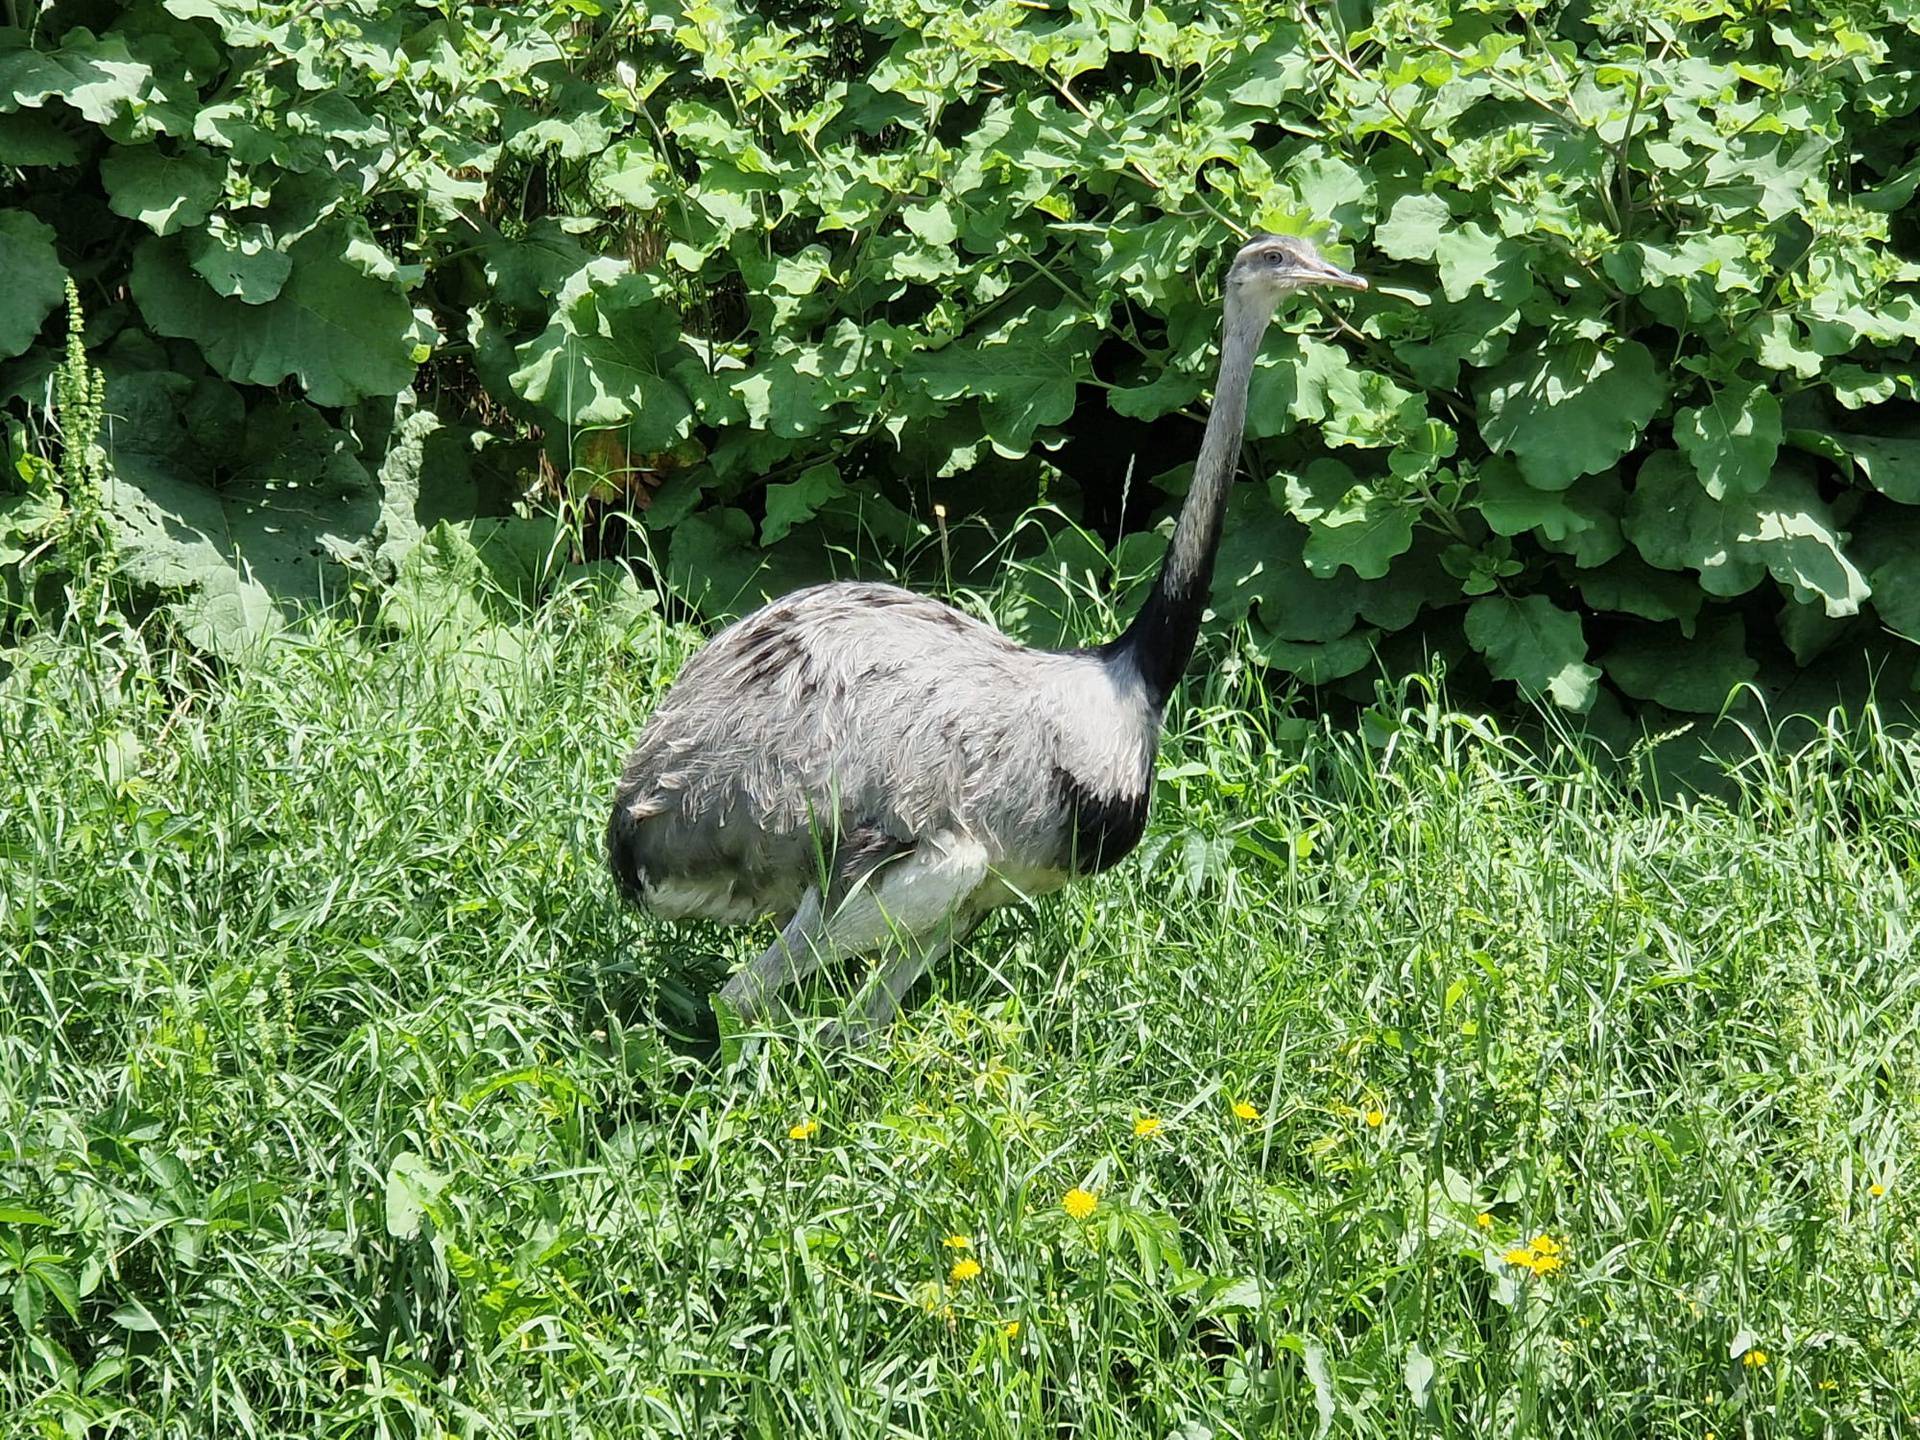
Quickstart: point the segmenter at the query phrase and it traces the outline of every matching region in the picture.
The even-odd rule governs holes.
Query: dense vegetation
[[[1903,702],[1920,650],[1920,226],[1920,10],[1911,1],[1145,5],[1133,0],[557,0],[492,9],[453,0],[0,0],[0,1440],[149,1436],[1505,1436],[1889,1436],[1920,1433],[1920,964],[1920,746],[1851,695]],[[1310,233],[1376,289],[1288,312],[1267,344],[1203,662],[1175,708],[1151,830],[1129,864],[978,934],[872,1051],[824,1054],[800,1028],[719,1047],[703,994],[759,937],[660,928],[620,912],[599,866],[598,831],[619,752],[707,622],[811,576],[897,573],[1043,643],[1109,633],[1158,557],[1204,412],[1224,258],[1247,229]],[[1671,799],[1679,735],[1733,693],[1722,749]],[[1529,743],[1478,712],[1489,697],[1528,716]],[[1287,700],[1294,681],[1345,706],[1311,719]],[[824,1015],[852,977],[823,975],[805,998]]]
[[[0,787],[23,800],[0,835],[0,942],[12,966],[0,1018],[0,1430],[42,1436],[1141,1436],[1901,1436],[1920,1391],[1920,1050],[1913,893],[1920,870],[1920,748],[1865,726],[1741,768],[1727,801],[1664,809],[1565,758],[1549,763],[1419,692],[1381,696],[1359,733],[1312,729],[1264,708],[1254,672],[1217,676],[1178,710],[1148,854],[1026,916],[1010,913],[962,949],[873,1053],[828,1057],[787,1034],[730,1066],[678,1052],[686,982],[754,944],[621,919],[597,859],[606,785],[635,716],[684,653],[685,640],[628,592],[568,592],[527,624],[372,644],[344,629],[305,634],[209,685],[161,650],[102,665],[82,645],[44,646],[0,688]],[[810,1004],[830,1016],[847,977],[828,978]]]
[[[1108,587],[1148,562],[1163,539],[1149,524],[1181,484],[1212,359],[1219,269],[1238,228],[1309,232],[1376,278],[1370,296],[1300,310],[1268,347],[1217,606],[1263,664],[1319,684],[1440,651],[1568,708],[1714,710],[1743,679],[1775,692],[1816,658],[1905,687],[1920,634],[1920,421],[1912,200],[1920,175],[1920,12],[1910,4],[1478,4],[1142,6],[1130,0],[633,3],[264,5],[251,0],[76,1],[13,13],[0,45],[0,219],[13,277],[0,300],[0,390],[21,420],[42,415],[64,275],[76,278],[110,399],[108,515],[129,577],[169,603],[192,643],[234,654],[293,602],[384,583],[424,529],[537,500],[574,507],[586,550],[652,555],[667,586],[711,615],[829,570],[969,566],[1039,497],[1092,529],[1034,528],[1022,552],[1068,587]],[[1058,639],[1057,595],[1046,585],[1011,625]],[[32,495],[0,512],[0,540],[52,524]]]

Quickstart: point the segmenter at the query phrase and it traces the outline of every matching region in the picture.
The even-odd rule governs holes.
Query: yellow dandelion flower
[[[942,1242],[945,1247],[953,1249],[965,1250],[971,1247],[971,1237],[964,1234],[949,1234]]]
[[[1878,1198],[1883,1196],[1886,1192],[1886,1185],[1877,1182],[1869,1185],[1868,1192],[1871,1197]]]
[[[1136,1137],[1144,1138],[1152,1135],[1158,1131],[1162,1123],[1159,1118],[1151,1116],[1137,1116],[1133,1123],[1133,1132]]]
[[[955,1283],[962,1283],[978,1276],[981,1272],[982,1268],[979,1262],[971,1257],[964,1257],[953,1264],[949,1272],[949,1279]]]
[[[1247,1101],[1243,1099],[1235,1101],[1232,1107],[1233,1114],[1241,1120],[1249,1123],[1255,1121],[1259,1118],[1259,1111]]]
[[[1475,1224],[1481,1229],[1490,1229],[1494,1223],[1494,1218],[1489,1212],[1480,1212],[1475,1217]]]
[[[1538,1258],[1529,1249],[1522,1247],[1515,1247],[1506,1252],[1502,1257],[1506,1263],[1527,1269],[1531,1271],[1534,1267]]]
[[[1097,1195],[1075,1186],[1063,1196],[1062,1205],[1067,1214],[1075,1220],[1084,1220],[1094,1213],[1098,1203]]]
[[[1386,1117],[1385,1112],[1378,1108],[1369,1108],[1364,1115],[1365,1124],[1370,1128],[1379,1128],[1384,1124]]]
[[[1741,1356],[1741,1363],[1748,1368],[1758,1368],[1766,1366],[1769,1362],[1769,1356],[1765,1351],[1757,1349],[1750,1349]]]
[[[1562,1247],[1552,1236],[1544,1233],[1532,1238],[1528,1247],[1536,1256],[1547,1257],[1559,1256],[1562,1252]]]
[[[811,1139],[818,1131],[818,1121],[812,1118],[808,1118],[789,1127],[788,1138],[793,1141],[805,1141]]]
[[[1009,1339],[1017,1338],[1021,1329],[1021,1322],[1017,1319],[1005,1322],[1001,1327],[1003,1335]]]
[[[1546,1275],[1562,1267],[1563,1263],[1562,1258],[1556,1255],[1535,1255],[1531,1268],[1535,1275]]]

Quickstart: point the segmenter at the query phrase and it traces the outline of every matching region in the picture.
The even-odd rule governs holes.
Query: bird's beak
[[[1364,291],[1369,289],[1369,283],[1364,277],[1336,266],[1322,259],[1316,261],[1309,273],[1309,283],[1319,284]]]

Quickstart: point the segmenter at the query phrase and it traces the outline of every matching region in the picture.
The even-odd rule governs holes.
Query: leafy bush
[[[1251,411],[1252,483],[1237,493],[1215,604],[1265,663],[1324,684],[1421,646],[1480,653],[1491,673],[1579,712],[1608,691],[1674,710],[1715,709],[1737,681],[1775,682],[1824,654],[1911,671],[1920,624],[1920,318],[1908,207],[1920,179],[1920,6],[1402,2],[1342,8],[886,0],[745,7],[728,0],[507,7],[139,0],[124,6],[62,5],[0,40],[0,162],[22,181],[0,212],[17,279],[0,298],[1,391],[28,401],[48,372],[63,268],[88,288],[115,426],[113,509],[130,575],[190,597],[189,632],[215,646],[259,628],[286,597],[317,593],[339,563],[379,577],[432,520],[500,508],[523,453],[489,466],[469,425],[542,436],[566,498],[638,513],[669,584],[712,614],[830,569],[844,550],[911,552],[930,504],[1005,517],[1042,495],[1080,501],[1107,541],[1144,527],[1179,485],[1213,362],[1218,273],[1237,227],[1311,233],[1375,277],[1372,294],[1291,315],[1268,346]],[[1073,531],[1038,557],[1042,571],[1107,579],[1108,553]],[[1135,571],[1160,542],[1146,534],[1112,559]]]

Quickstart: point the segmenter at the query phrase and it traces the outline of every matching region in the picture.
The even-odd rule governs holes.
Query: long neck
[[[1163,707],[1190,660],[1206,606],[1229,493],[1238,464],[1252,370],[1269,317],[1263,307],[1229,304],[1225,320],[1221,359],[1213,403],[1190,486],[1167,553],[1146,601],[1124,634],[1103,649],[1112,661],[1132,663],[1156,706]]]

